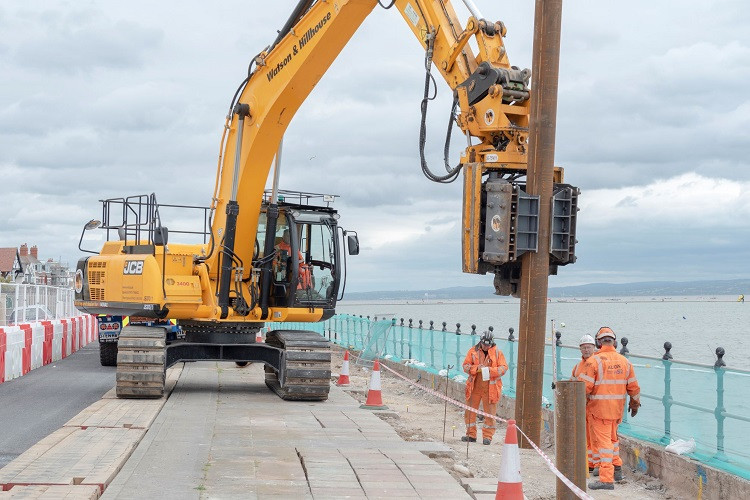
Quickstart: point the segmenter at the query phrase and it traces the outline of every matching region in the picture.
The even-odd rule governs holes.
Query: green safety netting
[[[642,404],[637,416],[632,418],[625,414],[620,429],[621,434],[658,444],[666,445],[675,440],[695,441],[695,451],[687,455],[701,462],[750,480],[750,372],[633,355],[626,355],[633,365],[641,388]],[[456,380],[467,379],[461,367],[466,351],[478,342],[479,335],[458,334],[454,331],[398,323],[392,318],[371,319],[360,316],[341,314],[322,323],[306,324],[290,323],[274,324],[273,328],[303,329],[315,331],[341,346],[361,351],[364,359],[386,358],[410,363],[432,373],[447,374]],[[553,371],[556,367],[557,380],[569,379],[573,368],[581,359],[578,347],[547,345],[545,350],[542,406],[554,408]],[[505,356],[510,368],[503,378],[503,393],[512,399],[516,393],[517,342],[496,338],[496,343]]]

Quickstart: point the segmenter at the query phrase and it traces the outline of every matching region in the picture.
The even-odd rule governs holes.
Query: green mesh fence
[[[625,354],[633,365],[641,390],[642,406],[634,419],[625,413],[619,429],[621,434],[665,446],[674,440],[695,440],[696,451],[687,455],[701,462],[750,480],[750,372],[629,354]],[[342,347],[361,351],[366,359],[384,358],[409,363],[431,373],[448,375],[455,380],[463,381],[467,378],[461,367],[466,352],[479,341],[479,332],[468,333],[447,330],[444,323],[441,327],[398,323],[393,319],[370,319],[359,316],[342,314],[320,323],[277,323],[269,326],[275,329],[301,329],[315,331]],[[557,380],[569,379],[573,368],[581,359],[578,347],[548,345],[545,348],[543,388],[543,407],[554,408],[553,371],[556,367]],[[517,341],[495,338],[508,363],[510,369],[503,377],[503,394],[512,398],[516,396]]]

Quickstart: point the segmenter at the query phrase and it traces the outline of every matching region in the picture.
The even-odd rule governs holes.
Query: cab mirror
[[[350,235],[347,235],[347,239],[348,255],[359,255],[359,242],[356,234]]]

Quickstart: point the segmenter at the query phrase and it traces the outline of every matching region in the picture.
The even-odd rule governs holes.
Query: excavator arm
[[[228,116],[212,206],[216,210],[211,229],[215,238],[226,238],[232,227],[248,229],[256,227],[265,185],[284,133],[296,112],[363,21],[378,4],[374,0],[303,1],[297,7],[273,44],[254,58],[254,67],[238,90]],[[503,41],[506,29],[502,23],[471,17],[462,27],[450,1],[396,0],[393,4],[425,50],[427,68],[436,67],[453,91],[458,109],[456,121],[470,144],[462,156],[469,180],[465,194],[469,202],[465,209],[464,271],[478,272],[478,263],[481,177],[488,171],[523,172],[526,167],[526,141],[528,134],[529,94],[528,84],[530,72],[510,66]],[[207,260],[212,279],[219,289],[226,290],[230,282],[228,266],[224,266],[223,285],[219,260],[227,262],[230,254],[244,256],[246,262],[253,253],[251,238],[238,238],[230,249],[224,240],[225,255],[217,251]],[[474,54],[468,42],[473,36],[479,53]],[[227,315],[227,295],[225,291],[222,305]],[[428,172],[436,181],[449,176],[437,176]],[[423,157],[423,169],[427,168]]]
[[[148,222],[103,224],[120,234],[120,241],[107,241],[98,256],[80,260],[77,282],[77,305],[95,314],[141,314],[185,320],[239,322],[290,321],[317,321],[331,316],[344,281],[343,260],[338,241],[344,241],[335,211],[309,210],[302,204],[281,203],[278,190],[282,137],[297,111],[358,28],[378,4],[378,0],[300,0],[274,42],[252,59],[247,75],[233,96],[222,135],[216,180],[207,222],[210,245],[168,245],[168,231],[161,223],[154,195],[133,198],[148,199],[146,210],[129,205],[128,199],[118,199],[124,213],[150,213]],[[463,172],[462,254],[463,272],[494,273],[496,294],[516,294],[522,253],[534,250],[535,198],[525,193],[519,180],[526,173],[529,124],[530,71],[510,65],[503,40],[507,30],[502,22],[483,19],[470,0],[464,0],[472,14],[462,25],[449,0],[396,0],[384,7],[396,9],[425,51],[425,94],[422,104],[422,128],[419,141],[422,172],[433,182],[452,182]],[[468,141],[459,163],[438,175],[429,169],[424,155],[426,111],[434,69],[441,74],[455,97],[451,117]],[[563,195],[561,212],[567,215],[550,271],[574,260],[571,224],[577,194],[568,188]],[[314,238],[331,242],[328,249],[310,247]],[[289,233],[289,251],[281,252],[279,244],[285,233]],[[273,193],[264,194],[273,165]],[[556,169],[554,182],[562,182],[562,169]],[[313,266],[312,261],[326,261],[326,266]]]

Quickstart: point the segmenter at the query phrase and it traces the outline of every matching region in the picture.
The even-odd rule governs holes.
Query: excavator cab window
[[[339,282],[337,260],[338,252],[335,228],[328,219],[320,216],[321,223],[297,223],[297,233],[300,237],[300,251],[301,259],[299,265],[298,282],[295,299],[295,306],[334,306]]]

